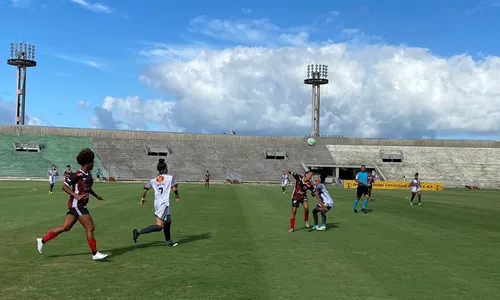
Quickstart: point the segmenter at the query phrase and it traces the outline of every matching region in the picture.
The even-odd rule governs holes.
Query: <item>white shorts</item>
[[[286,183],[282,183],[282,187],[284,187],[288,185],[288,182],[284,182]]]
[[[414,193],[420,192],[420,188],[414,187],[412,187],[411,192]]]
[[[162,202],[164,203],[155,203],[155,216],[160,219],[164,221],[168,221],[167,220],[170,215],[170,213],[169,206],[166,204],[168,203]]]

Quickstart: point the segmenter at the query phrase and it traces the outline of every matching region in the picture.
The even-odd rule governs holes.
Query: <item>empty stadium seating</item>
[[[478,184],[484,186],[497,186],[499,181],[495,173],[500,164],[500,148],[469,148],[447,147],[422,147],[400,146],[370,146],[348,145],[328,145],[335,164],[356,166],[362,163],[369,164],[375,163],[388,180],[401,180],[403,176],[411,178],[415,172],[419,172],[421,180],[428,181],[439,181],[448,186],[458,186]],[[403,155],[403,163],[385,163],[381,161],[381,151],[401,151]]]
[[[172,152],[165,157],[170,170],[178,180],[187,181],[198,181],[203,180],[206,170],[210,171],[212,180],[226,180],[226,172],[240,175],[243,181],[275,181],[279,180],[281,172],[286,168],[299,171],[304,170],[301,163],[303,159],[313,162],[331,163],[331,156],[325,146],[314,147],[295,145],[243,144],[235,143],[221,143],[190,141],[182,141],[171,140],[163,141]],[[160,156],[147,156],[146,149],[151,142],[146,140],[129,140],[93,138],[92,141],[95,151],[104,162],[105,167],[112,173],[122,180],[147,179],[156,174],[155,167]],[[287,154],[287,158],[283,160],[266,159],[265,154],[266,149],[283,149]]]
[[[27,135],[20,136],[12,134],[0,134],[0,176],[5,177],[48,177],[48,171],[53,164],[57,166],[61,177],[65,169],[66,165],[71,164],[74,170],[79,167],[76,162],[76,157],[80,150],[88,147],[93,148],[89,138],[81,137],[53,136]],[[28,141],[37,141],[41,147],[40,152],[35,152],[17,151],[13,145],[13,140]],[[107,172],[102,166],[98,158],[96,158],[95,165],[95,169],[102,168],[103,175],[107,177]]]
[[[305,137],[258,137],[231,135],[183,134],[156,132],[122,131],[62,128],[37,126],[0,126],[0,177],[46,177],[49,166],[55,163],[61,171],[68,162],[76,168],[75,156],[81,148],[92,147],[96,153],[96,168],[101,168],[105,177],[114,177],[119,180],[146,180],[156,175],[156,165],[160,157],[165,157],[171,171],[181,181],[203,181],[206,170],[210,171],[213,180],[226,180],[230,173],[244,182],[261,181],[279,181],[283,168],[301,172],[305,166],[320,166],[357,167],[363,164],[375,166],[387,180],[400,180],[404,176],[410,178],[418,171],[423,181],[439,181],[448,187],[470,185],[485,187],[499,187],[500,179],[496,176],[500,155],[500,142],[492,141],[408,140],[337,138],[318,138],[315,146],[308,146]],[[29,141],[31,145],[40,145],[40,151],[36,153],[37,147],[24,147]],[[24,151],[22,147],[33,149],[33,152]]]

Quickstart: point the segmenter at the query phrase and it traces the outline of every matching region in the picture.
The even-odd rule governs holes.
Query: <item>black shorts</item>
[[[100,175],[97,175],[98,180],[100,177]]]
[[[302,198],[304,199],[292,199],[292,207],[294,207],[298,208],[300,204],[304,205],[304,202],[308,202],[308,199],[306,198]]]
[[[359,198],[363,195],[369,195],[369,191],[368,186],[358,186],[357,189],[357,198]]]
[[[72,215],[78,218],[83,215],[89,214],[89,213],[88,209],[84,206],[80,206],[75,208],[70,208],[67,213],[67,215]]]

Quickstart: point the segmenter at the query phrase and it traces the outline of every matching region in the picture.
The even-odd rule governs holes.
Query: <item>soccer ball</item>
[[[314,146],[316,144],[316,140],[313,138],[309,138],[307,141],[308,145],[310,146]]]

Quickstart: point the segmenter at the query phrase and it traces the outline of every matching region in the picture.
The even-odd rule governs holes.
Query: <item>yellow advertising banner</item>
[[[410,189],[410,182],[400,181],[376,181],[373,186],[373,189],[378,189],[399,190]],[[442,191],[443,186],[441,182],[421,182],[421,190],[434,191]],[[357,188],[358,184],[353,180],[344,180],[344,188],[352,188],[350,189]]]

